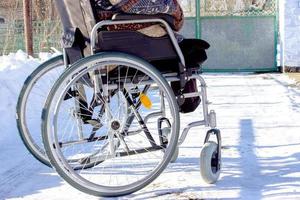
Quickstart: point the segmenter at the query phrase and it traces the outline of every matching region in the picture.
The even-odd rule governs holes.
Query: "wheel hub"
[[[119,130],[121,126],[120,122],[116,120],[113,120],[111,123],[111,128],[115,131]]]

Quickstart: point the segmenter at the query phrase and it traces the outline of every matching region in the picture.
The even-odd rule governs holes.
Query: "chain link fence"
[[[200,13],[202,17],[207,17],[212,16],[210,17],[223,16],[258,16],[272,16],[276,15],[277,9],[277,4],[276,0],[200,0]]]
[[[54,0],[31,0],[30,3],[33,32],[34,52],[37,53],[41,51],[49,51],[50,47],[60,48],[61,27],[57,13],[54,4]],[[1,0],[0,3],[0,22],[0,55],[7,54],[11,52],[15,52],[20,49],[25,51],[24,31],[23,12],[23,0]]]
[[[40,52],[49,51],[51,47],[58,49],[60,49],[61,26],[59,21],[33,21],[33,30],[34,52],[36,53]],[[4,55],[9,53],[14,52],[20,49],[25,51],[24,30],[24,25],[23,21],[12,21],[14,22],[4,23],[0,24],[0,55]]]

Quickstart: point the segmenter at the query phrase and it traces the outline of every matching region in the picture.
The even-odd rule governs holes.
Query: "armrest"
[[[148,15],[130,14],[123,14],[117,13],[119,14],[115,14],[112,18],[113,21],[130,20],[134,20],[151,19],[161,19],[165,21],[169,24],[172,29],[174,29],[174,20],[172,16],[165,14]]]

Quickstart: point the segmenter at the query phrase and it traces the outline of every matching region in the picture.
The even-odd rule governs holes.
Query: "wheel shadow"
[[[264,148],[284,147],[288,145],[268,146],[259,146],[255,145],[255,132],[253,122],[251,119],[242,119],[240,122],[240,135],[238,145],[234,146],[228,146],[222,151],[235,150],[238,154],[237,158],[228,156],[222,158],[223,163],[221,179],[214,185],[196,185],[192,187],[182,187],[163,189],[158,188],[145,192],[141,191],[127,197],[135,199],[144,199],[145,194],[149,194],[149,198],[162,197],[169,197],[172,193],[172,197],[179,196],[188,195],[192,193],[222,191],[238,191],[239,198],[248,199],[258,199],[276,197],[276,195],[283,197],[288,195],[295,196],[300,196],[300,178],[293,175],[300,172],[300,153],[296,153],[289,157],[275,156],[267,158],[258,156],[257,150]],[[179,157],[176,163],[171,165],[166,171],[171,174],[178,172],[199,172],[199,157]],[[300,145],[299,143],[292,143],[293,148]],[[291,189],[287,190],[287,188],[299,188],[299,190]],[[220,195],[220,198],[224,199],[225,198]],[[192,147],[183,147],[187,149]]]

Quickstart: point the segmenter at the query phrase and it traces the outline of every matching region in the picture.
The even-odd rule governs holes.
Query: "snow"
[[[236,199],[300,199],[300,90],[293,80],[282,74],[205,74],[204,77],[207,82],[209,99],[212,103],[209,108],[216,110],[218,126],[222,133],[223,143],[222,156],[223,166],[220,180],[214,185],[208,185],[201,179],[199,169],[199,159],[200,151],[207,129],[203,127],[191,130],[186,140],[180,148],[179,157],[176,163],[170,165],[160,177],[147,187],[131,195],[118,198],[122,199]],[[0,111],[1,115],[0,122],[0,199],[49,199],[53,200],[70,199],[100,199],[81,192],[68,185],[51,169],[41,164],[30,155],[20,140],[15,123],[15,110],[18,94],[26,77],[41,63],[42,59],[27,58],[26,54],[20,51],[14,54],[0,57]],[[195,113],[181,115],[181,130],[188,123],[194,120],[197,112],[201,118],[200,107]],[[39,56],[44,59],[51,57],[50,53]]]
[[[51,57],[58,54],[40,53],[39,56],[39,60],[31,57],[27,58],[27,54],[20,50],[16,53],[12,53],[6,56],[1,56],[0,59],[0,103],[1,101],[0,110],[1,115],[0,126],[0,131],[1,135],[0,140],[1,144],[2,144],[11,140],[14,141],[16,140],[16,136],[17,130],[14,122],[15,120],[15,109],[17,101],[18,95],[26,78],[37,66]]]

